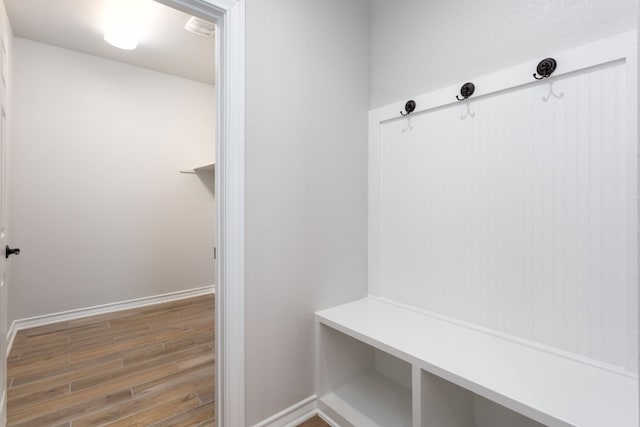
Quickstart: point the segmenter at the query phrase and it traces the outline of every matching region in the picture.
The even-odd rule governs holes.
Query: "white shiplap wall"
[[[623,59],[592,67],[579,69],[550,80],[518,86],[457,104],[450,104],[411,115],[411,119],[382,120],[375,134],[379,139],[379,180],[372,183],[379,196],[379,211],[369,217],[374,224],[373,246],[379,245],[380,264],[372,294],[458,319],[635,372],[635,355],[636,309],[635,245],[636,227],[635,166],[636,146],[628,134],[627,62]]]

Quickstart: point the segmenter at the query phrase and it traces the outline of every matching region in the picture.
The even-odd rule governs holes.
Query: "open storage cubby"
[[[410,364],[325,325],[319,325],[319,341],[317,389],[320,402],[331,416],[340,420],[340,426],[345,427],[350,425],[360,427],[412,427],[412,394],[411,389],[412,373]]]
[[[472,392],[421,369],[418,374],[420,378],[420,416],[421,420],[417,425],[425,427],[544,427],[544,425],[521,415],[496,403],[477,395]]]
[[[341,427],[500,427],[544,427],[544,425],[433,374],[379,349],[323,324],[318,324],[318,377],[317,390],[321,407],[330,417],[338,420]]]

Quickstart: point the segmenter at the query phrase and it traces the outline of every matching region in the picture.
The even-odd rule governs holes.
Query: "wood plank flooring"
[[[299,425],[298,427],[330,427],[330,425],[324,421],[324,420],[317,416],[316,416],[311,419]]]
[[[211,295],[64,322],[20,331],[16,337],[8,362],[8,427],[156,426],[214,426],[215,353],[214,348],[214,297]]]

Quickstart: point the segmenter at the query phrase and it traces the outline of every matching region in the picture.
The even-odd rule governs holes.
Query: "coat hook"
[[[535,79],[540,80],[550,77],[552,73],[556,70],[557,64],[556,60],[552,58],[544,58],[537,66],[537,73],[539,77],[534,72],[533,76]]]
[[[416,104],[414,100],[408,100],[405,105],[405,109],[406,113],[401,111],[400,113],[402,116],[406,116],[413,112],[415,110],[416,106]]]
[[[467,108],[465,114],[460,116],[461,121],[462,120],[464,120],[468,117],[474,118],[475,116],[475,112],[472,112],[470,109],[470,102],[465,104]]]
[[[461,101],[465,100],[471,96],[472,96],[475,90],[475,86],[472,82],[467,82],[461,87],[460,91],[460,95],[462,95],[462,99],[460,96],[456,95],[456,100]]]
[[[565,93],[556,94],[553,89],[553,85],[555,82],[550,80],[549,85],[549,91],[548,95],[542,97],[543,102],[548,102],[551,98],[552,96],[557,99],[559,99],[563,98],[564,94]]]

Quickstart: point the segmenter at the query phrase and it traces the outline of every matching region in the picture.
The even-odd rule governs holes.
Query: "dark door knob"
[[[5,249],[5,258],[9,258],[10,255],[20,255],[20,249],[18,248],[11,248],[7,245]]]

